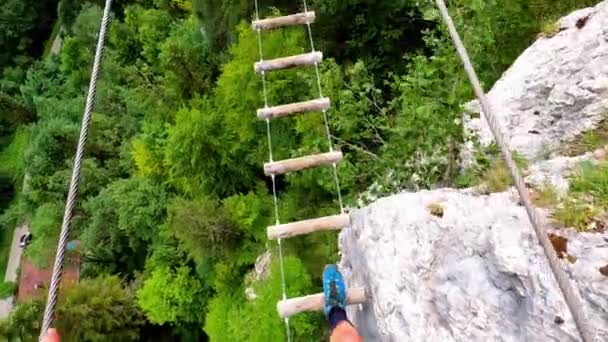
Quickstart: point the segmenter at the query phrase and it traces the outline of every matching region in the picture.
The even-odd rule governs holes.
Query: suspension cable
[[[494,114],[492,106],[486,97],[470,59],[467,51],[457,31],[446,6],[444,0],[436,0],[439,9],[453,41],[475,93],[479,101],[487,122],[502,153],[506,165],[510,172],[522,202],[549,264],[551,270],[557,282],[569,309],[574,319],[577,328],[584,342],[593,342],[594,338],[588,325],[587,314],[579,294],[564,271],[548,237],[545,227],[534,207],[520,171],[513,158],[499,123]]]
[[[277,245],[279,260],[281,283],[282,299],[285,300],[287,299],[286,283],[283,253],[282,240],[280,237],[277,241]],[[278,199],[276,187],[276,179],[275,174],[271,175],[274,207],[275,219],[275,224],[279,226],[280,222],[278,204]],[[273,154],[271,132],[271,126],[270,119],[267,118],[266,121],[268,146],[269,150],[269,161],[273,163]],[[261,71],[263,90],[264,106],[268,109],[268,96],[265,71]],[[260,61],[263,61],[263,49],[261,33],[261,28],[256,29],[257,34],[258,46],[260,58]],[[291,342],[291,335],[289,318],[285,317],[284,321],[287,339],[288,342]],[[259,11],[259,7],[258,0],[255,0],[255,16],[256,20],[260,20]]]
[[[77,147],[71,181],[59,239],[47,301],[42,323],[40,337],[42,339],[52,325],[57,303],[58,291],[60,284],[62,271],[69,232],[80,181],[82,162],[87,141],[93,108],[95,104],[97,83],[103,58],[106,33],[108,25],[112,0],[106,0],[98,38],[93,67],[88,93],[85,110],[82,121],[80,135]]]
[[[343,215],[345,211],[341,191],[341,187],[338,175],[337,164],[333,163],[332,167],[340,209]],[[329,123],[328,118],[327,109],[323,109],[322,112],[325,129],[326,134],[328,142],[328,147],[330,152],[334,151]],[[323,98],[323,94],[320,74],[318,62],[315,62],[314,65],[317,83],[319,98]],[[306,23],[310,46],[312,53],[316,52],[312,32],[310,20],[306,22]],[[303,0],[304,12],[308,12],[308,7],[307,0]]]

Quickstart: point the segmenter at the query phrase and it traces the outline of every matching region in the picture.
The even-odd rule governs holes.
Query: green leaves
[[[204,196],[191,201],[181,198],[176,198],[172,200],[168,208],[168,217],[165,229],[166,235],[175,237],[179,242],[179,246],[194,260],[201,264],[206,258],[225,257],[236,247],[242,236],[236,223],[232,218],[229,212],[216,200]]]
[[[235,279],[233,286],[239,290],[237,291],[219,294],[210,302],[204,329],[211,340],[220,342],[239,341],[280,341],[286,339],[284,324],[278,317],[276,311],[276,303],[281,297],[281,286],[280,273],[278,261],[273,260],[269,278],[253,283],[252,288],[257,297],[252,302],[246,299],[240,281]],[[310,278],[301,261],[294,257],[285,257],[284,261],[287,278],[286,280],[288,297],[293,297],[310,294],[313,289]],[[317,340],[324,324],[320,315],[298,315],[290,319],[291,331],[294,340],[301,341],[308,341]],[[256,329],[250,329],[253,325]]]
[[[78,284],[67,288],[62,294],[58,307],[58,316],[62,318],[56,321],[57,327],[63,341],[137,341],[139,337],[139,331],[144,323],[143,317],[135,302],[135,296],[131,289],[125,288],[118,276],[101,276],[93,279],[84,279]]]
[[[109,271],[130,273],[142,268],[150,247],[158,238],[158,227],[164,218],[167,204],[166,193],[162,187],[147,179],[130,178],[113,182],[97,196],[84,203],[84,208],[89,217],[82,233],[81,238],[86,252],[91,262],[98,263],[101,270],[105,269]]]
[[[158,268],[152,271],[151,275],[144,283],[143,287],[138,291],[137,298],[137,302],[144,312],[150,322],[161,325],[167,323],[173,324],[188,323],[202,323],[203,317],[204,298],[203,287],[199,281],[191,275],[188,267],[183,266],[174,270],[168,267]]]
[[[90,341],[94,342],[109,341],[137,341],[139,337],[139,332],[144,323],[142,315],[136,305],[134,295],[131,289],[125,287],[117,276],[102,276],[95,278],[82,280],[77,284],[70,284],[62,288],[57,305],[57,320],[53,321],[63,341]],[[31,301],[23,303],[17,305],[8,318],[0,323],[0,336],[10,341],[28,341],[37,339],[41,329],[40,325],[44,308],[44,298],[38,298]]]

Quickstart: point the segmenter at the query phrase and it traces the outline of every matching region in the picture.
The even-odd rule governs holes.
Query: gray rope
[[[279,238],[277,242],[277,247],[279,259],[281,282],[282,299],[286,301],[287,297],[286,282],[283,251],[282,240]],[[274,173],[271,177],[272,183],[275,220],[275,224],[279,226],[280,222],[278,204],[278,199],[276,187],[276,179]],[[273,163],[273,152],[271,134],[271,124],[269,118],[266,119],[267,135],[267,139],[269,151],[269,161]],[[261,74],[262,80],[264,105],[266,109],[269,106],[265,72],[263,70]],[[256,29],[257,34],[258,48],[260,57],[260,61],[263,61],[263,50],[261,32],[261,28]],[[289,318],[285,317],[284,320],[286,334],[288,342],[292,341]],[[255,0],[255,16],[256,20],[260,20],[259,13],[259,9],[258,0]]]
[[[490,104],[485,95],[469,57],[466,48],[461,40],[446,6],[443,0],[436,0],[437,4],[451,36],[475,93],[480,102],[484,115],[500,149],[507,167],[512,175],[516,187],[541,246],[548,261],[551,270],[556,280],[573,317],[577,328],[584,342],[594,341],[593,335],[587,324],[588,320],[586,312],[578,291],[572,284],[567,275],[561,267],[561,263],[557,256],[549,239],[545,228],[531,201],[529,193],[519,169],[513,159],[511,152]]]
[[[96,86],[99,75],[101,63],[103,58],[105,39],[109,19],[112,0],[106,0],[103,16],[99,33],[94,62],[82,124],[79,138],[68,196],[55,260],[48,295],[47,303],[44,314],[40,337],[41,339],[52,325],[57,303],[58,291],[61,279],[61,274],[65,257],[65,252],[69,234],[70,226],[79,186],[82,162],[87,140],[91,117],[96,97]]]
[[[345,212],[341,191],[341,187],[337,169],[337,164],[333,162],[333,173],[340,209],[342,214],[346,213]],[[334,150],[332,139],[331,131],[329,126],[329,122],[328,118],[327,109],[323,109],[322,113],[326,136],[327,136],[329,152],[333,152]],[[320,74],[319,65],[316,61],[314,65],[317,83],[317,86],[319,94],[319,98],[323,98],[323,94]],[[311,48],[311,52],[316,52],[312,32],[311,23],[307,21],[306,23],[310,46]],[[304,12],[308,12],[308,7],[307,0],[303,0]]]

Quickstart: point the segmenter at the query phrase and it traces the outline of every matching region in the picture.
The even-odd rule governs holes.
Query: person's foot
[[[323,285],[325,302],[324,311],[326,316],[328,316],[332,308],[339,307],[345,310],[346,302],[346,289],[344,280],[336,265],[330,264],[332,265],[326,265],[323,276]]]

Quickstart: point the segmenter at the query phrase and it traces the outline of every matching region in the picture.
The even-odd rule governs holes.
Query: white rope
[[[561,267],[561,263],[557,256],[549,239],[545,228],[532,203],[523,178],[519,169],[515,163],[501,128],[494,114],[493,109],[485,95],[469,57],[466,48],[461,40],[446,6],[443,0],[436,0],[437,4],[461,59],[474,91],[480,102],[484,115],[501,151],[506,164],[513,178],[521,200],[523,203],[538,239],[565,300],[574,319],[577,328],[584,342],[594,341],[593,335],[588,325],[587,315],[578,291],[573,285],[567,275]]]
[[[336,186],[336,189],[341,213],[345,212],[341,191],[341,187],[338,175],[337,164],[333,162],[333,174]],[[323,108],[322,112],[325,129],[326,136],[327,136],[329,152],[333,152],[334,150],[328,118],[327,110]],[[323,94],[320,75],[319,66],[316,62],[314,64],[317,81],[317,85],[319,94],[319,98],[323,98]],[[311,24],[308,20],[306,23],[309,40],[312,53],[316,52],[312,33]],[[308,12],[307,0],[303,0],[304,12]]]
[[[88,133],[92,115],[92,111],[95,104],[96,96],[96,86],[100,71],[101,64],[103,57],[106,33],[109,19],[112,0],[106,0],[105,6],[100,28],[90,83],[88,93],[75,159],[67,201],[61,229],[53,271],[48,294],[47,303],[43,318],[40,336],[41,339],[52,325],[57,303],[58,291],[61,279],[61,274],[65,257],[65,252],[69,234],[70,226],[79,186],[82,162],[85,148],[88,138]]]
[[[286,282],[284,264],[282,241],[279,237],[277,244],[279,259],[281,282],[282,299],[287,300]],[[271,175],[274,207],[275,219],[275,224],[278,225],[280,224],[277,193],[276,186],[276,179],[275,174]],[[267,117],[266,121],[267,131],[267,137],[269,152],[269,161],[273,162],[272,142],[271,133],[271,126],[270,121]],[[261,73],[263,89],[264,104],[266,109],[268,107],[268,97],[267,92],[265,72],[263,70]],[[263,50],[261,33],[261,29],[257,27],[257,36],[260,59],[260,61],[263,61]],[[284,319],[287,341],[291,342],[291,335],[289,319],[286,317]],[[260,20],[259,13],[259,9],[258,0],[255,0],[255,10],[256,20]]]

